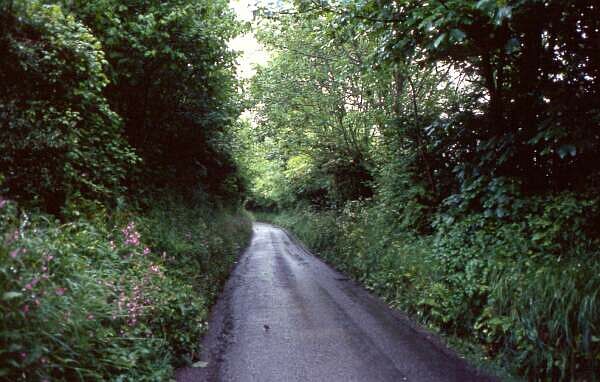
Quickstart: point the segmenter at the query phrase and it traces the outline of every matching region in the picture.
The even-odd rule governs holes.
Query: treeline
[[[0,0],[0,317],[0,379],[13,381],[80,380],[163,381],[173,378],[174,368],[198,360],[200,335],[206,330],[208,311],[250,233],[250,220],[240,210],[241,182],[231,155],[230,127],[241,111],[234,66],[235,56],[226,43],[242,30],[226,1],[160,0]]]
[[[274,9],[263,9],[258,26],[259,39],[273,52],[271,62],[259,70],[250,87],[256,111],[256,128],[241,124],[238,139],[246,143],[237,155],[252,195],[247,205],[260,210],[283,211],[275,221],[291,227],[324,257],[421,321],[448,334],[478,344],[489,357],[516,373],[538,380],[594,379],[600,372],[600,283],[598,255],[600,212],[599,188],[600,120],[600,10],[593,0],[539,1],[299,1]]]

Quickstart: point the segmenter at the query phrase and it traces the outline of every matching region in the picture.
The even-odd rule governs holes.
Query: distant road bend
[[[383,381],[492,381],[442,345],[437,337],[419,328],[400,313],[388,308],[385,304],[309,253],[283,230],[263,223],[254,223],[252,243],[241,258],[212,314],[209,331],[204,340],[204,353],[201,358],[208,363],[206,367],[181,369],[176,377],[179,382],[206,381],[281,382],[304,381],[346,382]]]

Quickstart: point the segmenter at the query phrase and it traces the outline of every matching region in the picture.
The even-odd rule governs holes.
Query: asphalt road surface
[[[489,381],[494,380],[480,373],[444,346],[436,336],[418,327],[402,314],[389,308],[382,302],[359,286],[312,255],[283,230],[267,224],[256,223],[251,244],[241,258],[211,316],[208,332],[204,339],[203,367],[187,368],[177,371],[178,382],[205,381],[258,381],[262,382],[323,381],[329,382],[340,381]]]

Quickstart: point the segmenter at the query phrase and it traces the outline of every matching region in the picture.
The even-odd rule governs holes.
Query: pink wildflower
[[[143,251],[143,255],[147,255],[150,254],[150,249],[147,247],[145,247]]]
[[[14,259],[16,259],[19,255],[21,252],[21,248],[18,248],[14,250],[10,253],[10,257]]]
[[[0,195],[0,209],[4,207],[7,203],[8,201],[2,197]]]
[[[60,287],[62,288],[57,288],[55,292],[56,292],[56,294],[60,296],[64,295],[65,291],[66,293],[66,288],[64,288]]]
[[[22,312],[26,315],[30,310],[30,309],[29,305],[24,305],[21,309]]]
[[[92,320],[94,319],[94,315],[92,314],[88,314],[87,318],[88,320]]]
[[[39,281],[39,279],[35,278],[33,278],[29,283],[25,285],[25,289],[30,290],[31,290],[36,286]]]
[[[27,353],[23,352],[21,352],[20,355],[22,359],[25,359],[27,357]]]
[[[122,228],[122,233],[124,237],[124,241],[126,245],[130,245],[137,246],[140,244],[140,235],[135,228],[135,224],[134,222],[130,222],[123,230]]]
[[[163,276],[163,274],[158,265],[152,264],[149,269],[150,273],[155,275],[162,276]]]

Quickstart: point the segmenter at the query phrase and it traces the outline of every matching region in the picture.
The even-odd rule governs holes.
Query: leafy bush
[[[0,62],[0,158],[0,166],[5,177],[5,186],[13,197],[42,206],[47,211],[58,213],[67,199],[81,195],[89,198],[105,200],[113,197],[121,188],[128,167],[136,162],[136,156],[121,136],[121,122],[119,116],[112,111],[101,91],[109,83],[103,69],[107,63],[98,41],[85,26],[70,16],[65,16],[60,7],[39,2],[17,0],[0,5],[0,48],[3,58]]]
[[[109,219],[98,213],[95,220],[80,220],[60,225],[47,215],[19,213],[14,203],[0,199],[0,288],[2,292],[0,308],[3,319],[0,325],[0,375],[6,380],[94,380],[161,381],[171,378],[173,367],[197,357],[200,335],[205,331],[209,304],[214,300],[214,292],[235,259],[235,252],[248,237],[248,222],[223,213],[213,212],[217,225],[209,230],[194,229],[194,240],[201,243],[211,240],[211,247],[194,246],[183,252],[178,250],[177,244],[189,240],[187,231],[179,231],[180,226],[163,224],[155,218],[162,214],[153,209],[146,217],[136,218],[130,214],[118,214]],[[164,232],[168,233],[160,248],[147,246],[146,232]],[[219,272],[209,272],[195,259],[209,257]],[[207,215],[179,208],[179,216],[198,217]],[[150,223],[157,226],[151,231],[145,229]],[[196,220],[198,228],[207,225]]]

